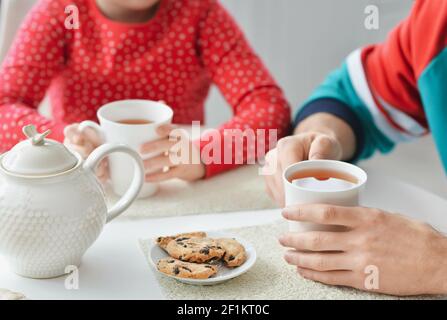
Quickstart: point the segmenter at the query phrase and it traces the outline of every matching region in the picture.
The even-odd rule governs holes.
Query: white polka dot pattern
[[[234,111],[234,118],[223,125],[221,129],[278,129],[278,136],[284,135],[289,125],[290,117],[288,105],[280,89],[249,45],[234,21],[216,0],[162,0],[158,13],[150,22],[135,25],[119,23],[106,19],[98,9],[94,0],[41,0],[29,15],[21,28],[0,72],[0,150],[9,150],[21,138],[20,131],[24,124],[35,123],[40,132],[49,128],[53,130],[53,139],[62,140],[64,125],[89,119],[96,120],[96,112],[99,107],[109,102],[124,99],[140,99],[165,100],[175,111],[174,123],[185,124],[204,120],[204,103],[212,83],[216,84]],[[65,7],[73,3],[79,8],[80,29],[68,30],[63,26],[66,18]],[[48,88],[51,97],[53,120],[42,117],[36,110]],[[226,170],[228,166],[210,165],[207,171],[208,176]],[[222,150],[233,147],[222,144]],[[268,145],[268,133],[264,142]]]

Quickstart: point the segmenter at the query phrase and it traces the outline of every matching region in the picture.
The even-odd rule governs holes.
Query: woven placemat
[[[280,221],[274,224],[252,227],[226,231],[237,235],[252,243],[257,251],[258,259],[254,267],[245,274],[239,277],[219,285],[211,286],[196,286],[184,284],[156,273],[157,278],[166,297],[173,300],[186,299],[200,300],[205,299],[217,300],[222,299],[236,300],[263,299],[281,300],[290,299],[294,300],[311,299],[326,299],[330,300],[351,299],[386,300],[399,298],[379,294],[367,293],[354,289],[328,286],[301,278],[294,267],[287,265],[283,259],[284,248],[280,246],[277,239],[279,235],[287,230],[287,223]],[[151,240],[142,240],[139,244],[147,260],[148,246]]]
[[[180,181],[171,181],[160,184],[160,189],[157,194],[147,199],[137,200],[122,216],[129,218],[156,218],[174,216],[180,216],[196,214],[203,214],[252,210],[270,209],[275,208],[274,204],[268,197],[265,191],[265,185],[262,177],[258,173],[258,166],[251,165],[234,170],[209,179],[192,183],[188,183]],[[108,197],[109,204],[114,203],[118,200],[109,190]]]

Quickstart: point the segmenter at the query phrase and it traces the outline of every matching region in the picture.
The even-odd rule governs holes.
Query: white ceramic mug
[[[360,191],[364,188],[367,179],[367,175],[364,170],[354,165],[345,162],[330,160],[311,160],[297,163],[290,166],[283,172],[283,178],[285,193],[285,198],[286,206],[317,203],[320,204],[328,204],[340,206],[359,206]],[[356,178],[357,182],[355,185],[342,190],[333,191],[327,190],[312,190],[304,188],[290,182],[291,176],[302,170],[316,170],[330,170],[348,174]],[[292,232],[317,231],[339,231],[344,229],[338,226],[332,226],[320,225],[304,222],[289,221],[289,230]]]
[[[100,125],[92,121],[85,121],[80,124],[80,131],[88,127],[93,128],[102,136],[103,142],[125,144],[139,153],[142,145],[147,142],[160,139],[155,130],[161,125],[172,123],[173,114],[173,110],[169,107],[161,102],[150,101],[146,100],[123,100],[110,103],[105,105],[98,110],[97,115]],[[129,187],[133,176],[134,167],[132,163],[131,159],[120,154],[113,154],[109,156],[109,162],[110,174],[113,191],[118,195],[123,195]],[[158,188],[157,184],[145,182],[139,194],[138,198],[145,198],[151,196],[157,192]],[[151,121],[147,124],[123,124],[118,121],[137,119]],[[156,153],[142,157],[145,159],[156,156]]]

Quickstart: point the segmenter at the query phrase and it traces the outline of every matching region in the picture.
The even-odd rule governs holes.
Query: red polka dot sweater
[[[128,24],[111,21],[102,14],[94,0],[41,0],[30,13],[21,28],[0,72],[0,141],[1,151],[6,151],[22,139],[21,129],[24,124],[35,123],[39,130],[51,129],[53,139],[63,140],[63,129],[67,124],[88,120],[96,120],[96,110],[108,102],[124,99],[165,100],[175,111],[174,122],[178,124],[189,124],[193,121],[204,121],[204,103],[211,85],[216,84],[233,110],[234,117],[218,129],[223,138],[225,129],[277,129],[279,137],[285,135],[290,121],[289,108],[281,90],[249,45],[235,22],[216,0],[161,0],[157,13],[149,22],[138,24]],[[75,4],[79,11],[79,29],[67,28],[67,6]],[[51,99],[52,120],[40,115],[37,109],[47,90]],[[210,143],[218,143],[223,156],[223,152],[234,148],[235,142],[225,144],[223,139],[203,138],[199,143],[203,150]],[[234,162],[224,165],[217,163],[207,165],[207,177],[237,166]],[[268,144],[269,135],[265,133],[262,143]]]

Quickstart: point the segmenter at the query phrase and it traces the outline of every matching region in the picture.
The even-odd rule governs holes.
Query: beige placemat
[[[147,199],[138,200],[125,212],[123,216],[130,218],[165,217],[198,214],[253,210],[271,209],[275,207],[274,203],[266,195],[263,177],[258,175],[258,166],[251,165],[240,168],[209,179],[192,183],[188,183],[180,181],[172,181],[160,184],[160,189],[156,195]],[[117,197],[108,191],[108,196],[109,204],[116,202]]]
[[[176,300],[183,299],[209,299],[213,300],[222,299],[236,300],[261,299],[283,300],[288,299],[296,300],[307,299],[327,299],[332,300],[349,299],[387,300],[398,298],[385,295],[366,293],[353,289],[328,286],[301,278],[296,272],[294,267],[286,264],[283,259],[284,248],[280,246],[277,239],[278,235],[287,230],[287,224],[281,221],[274,224],[232,230],[228,232],[234,233],[252,243],[257,251],[258,259],[254,267],[245,274],[225,283],[213,286],[194,286],[184,284],[156,273],[157,278],[161,285],[163,291],[167,298]],[[140,246],[147,260],[148,245],[151,240],[140,241]]]

